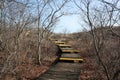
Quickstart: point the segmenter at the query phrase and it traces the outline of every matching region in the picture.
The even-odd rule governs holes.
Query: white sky
[[[60,20],[56,26],[55,30],[54,31],[54,32],[59,33],[63,33],[65,29],[66,31],[67,29],[67,32],[71,33],[81,31],[82,29],[80,20],[80,16],[73,14],[75,15],[71,15],[63,16],[61,17]],[[66,6],[68,7],[63,10],[67,11],[69,14],[69,12],[72,13],[78,13],[78,10],[76,6],[73,2],[71,2]]]
[[[82,31],[83,29],[83,25],[85,26],[84,22],[83,24],[83,19],[82,20],[79,14],[79,16],[77,15],[67,15],[69,16],[64,16],[60,18],[60,20],[56,26],[55,30],[53,31],[57,33],[60,33],[65,32],[63,31],[68,30],[66,31],[70,33]],[[68,8],[66,9],[65,10],[65,11],[70,12],[75,12],[79,13],[79,10],[73,2],[71,2],[68,4]],[[97,1],[98,0],[94,0],[94,3],[92,4],[99,6],[99,3],[95,1]],[[88,29],[89,31],[89,29],[86,25],[87,28],[85,29]],[[75,1],[78,1],[78,5],[79,3],[79,1],[77,0]],[[107,0],[110,1],[112,0]]]
[[[65,29],[66,31],[67,29],[67,32],[71,33],[81,31],[82,29],[81,25],[80,24],[80,17],[77,15],[67,15],[69,16],[64,16],[60,18],[60,20],[57,25],[54,31],[54,32],[59,33],[63,33]]]

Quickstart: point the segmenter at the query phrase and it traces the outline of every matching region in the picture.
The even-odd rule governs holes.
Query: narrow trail
[[[68,47],[70,48],[69,51],[68,53],[68,48],[64,42],[65,47],[64,45],[64,51],[63,49],[60,45],[64,43],[62,42],[58,42],[58,44],[56,43],[61,49],[62,50],[62,54],[60,58],[60,62],[59,60],[55,65],[51,66],[49,70],[39,77],[37,80],[80,80],[79,76],[80,78],[81,65],[82,64],[77,61],[77,63],[75,62],[77,58],[78,60],[78,56],[76,56],[77,55],[78,55],[76,51],[75,53],[73,52],[77,50],[73,50],[71,47],[70,49],[71,46]],[[66,52],[67,49],[67,54]],[[74,56],[75,54],[75,57]]]

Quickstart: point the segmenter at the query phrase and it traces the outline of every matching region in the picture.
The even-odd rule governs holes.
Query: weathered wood
[[[73,53],[78,50],[74,50],[74,51],[73,50],[72,53],[66,53],[67,54],[62,53],[62,51],[61,52],[62,54],[61,55],[59,61],[62,57],[63,58],[71,59],[73,62],[73,63],[65,62],[59,62],[53,66],[46,72],[37,79],[38,80],[80,80],[79,77],[80,76],[81,64],[79,63],[74,63],[74,60],[75,61],[79,61],[79,58],[81,61],[80,55],[75,53]],[[62,45],[63,46],[64,46],[65,49],[66,47],[67,51],[69,46],[70,48],[71,46],[72,45],[67,45],[64,43],[63,45],[63,42],[60,43],[59,41],[59,45],[57,44],[60,49]],[[72,48],[69,49],[71,50]],[[70,51],[69,51],[70,52],[72,52]]]
[[[50,68],[47,72],[40,76],[37,80],[79,80],[80,71],[80,67],[81,67],[80,63],[72,63],[58,62],[58,63]]]

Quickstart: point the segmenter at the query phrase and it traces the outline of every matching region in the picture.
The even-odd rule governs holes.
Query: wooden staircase
[[[79,53],[79,51],[74,49],[73,49],[71,45],[67,45],[65,42],[57,40],[58,39],[51,39],[61,50],[62,51],[61,56],[59,59],[59,63],[58,61],[55,65],[51,66],[49,70],[47,71],[36,80],[80,80],[81,64],[78,62],[83,62],[83,60],[78,53]],[[72,64],[71,62],[72,60]]]

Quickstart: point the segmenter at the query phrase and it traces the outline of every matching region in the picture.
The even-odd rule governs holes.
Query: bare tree
[[[15,73],[15,69],[25,62],[23,60],[22,52],[26,51],[25,52],[25,57],[27,56],[28,52],[32,51],[30,47],[31,45],[34,46],[35,50],[33,53],[34,53],[34,60],[31,52],[28,56],[32,56],[32,60],[36,65],[37,61],[41,66],[42,64],[41,60],[44,58],[43,51],[43,46],[47,45],[47,40],[49,37],[51,33],[51,32],[55,27],[61,16],[65,15],[65,13],[64,8],[69,1],[70,0],[37,0],[33,1],[29,0],[1,0],[0,3],[0,51],[1,51],[0,53],[4,54],[5,53],[4,61],[2,65],[2,70],[0,66],[1,75],[0,76],[7,74],[9,71],[12,75],[13,74]],[[37,56],[38,58],[36,58]],[[38,61],[36,60],[38,59]],[[48,49],[48,46],[47,47]],[[29,62],[28,63],[29,65]]]
[[[60,17],[64,15],[64,12],[61,13],[62,10],[69,0],[63,0],[61,1],[57,0],[59,1],[51,0],[45,0],[47,1],[41,0],[36,0],[37,4],[37,8],[36,6],[37,10],[37,20],[38,34],[38,54],[39,58],[38,56],[39,64],[41,64],[41,60],[42,56],[41,51],[41,45],[42,41],[46,38],[46,35],[48,38],[49,31],[51,31]]]
[[[112,33],[113,34],[120,39],[120,34],[116,29],[115,31],[114,27],[116,24],[119,28],[119,24],[120,16],[119,18],[120,14],[120,6],[119,8],[120,1],[118,0],[115,1],[113,0],[110,2],[111,1],[102,0],[101,1],[104,5],[106,8],[105,9],[109,18],[108,23],[109,28]],[[120,69],[116,68],[112,77],[112,80],[118,80],[118,77],[120,73]],[[115,63],[118,64],[119,60],[118,58],[118,61]],[[119,58],[120,58],[120,55],[116,56]],[[119,53],[119,50],[118,51]]]
[[[110,30],[118,37],[119,37],[119,34],[113,31],[112,29],[113,29],[115,24],[118,23],[119,23],[119,17],[118,19],[119,13],[119,12],[115,10],[115,7],[112,7],[110,8],[111,5],[108,6],[101,3],[101,0],[99,3],[99,1],[87,0],[82,1],[84,0],[76,1],[74,0],[74,2],[79,9],[80,9],[82,14],[83,14],[84,18],[84,22],[87,23],[91,31],[90,30],[90,34],[91,34],[93,39],[93,43],[95,51],[99,64],[102,66],[103,70],[104,71],[107,78],[107,80],[111,80],[113,78],[110,76],[112,76],[115,74],[111,75],[110,68],[110,65],[112,65],[107,63],[112,61],[109,59],[110,57],[111,59],[113,54],[105,57],[109,57],[107,58],[103,58],[103,54],[108,55],[107,52],[105,52],[107,46],[105,46],[107,41],[106,40],[107,38],[106,33],[108,30],[108,26]],[[114,1],[114,5],[118,4],[119,1]],[[117,63],[114,64],[114,65],[118,65],[119,59],[117,59]],[[116,53],[118,54],[117,50]],[[119,56],[115,57],[118,58],[118,57]],[[94,5],[97,4],[99,5]],[[109,61],[104,61],[107,60]],[[104,2],[103,0],[102,1]],[[116,68],[117,70],[117,67]]]
[[[6,25],[1,25],[3,30],[2,31],[1,40],[2,38],[4,45],[5,43],[5,48],[7,51],[9,55],[7,56],[9,57],[7,57],[2,70],[1,69],[1,73],[5,73],[4,72],[6,73],[8,71],[12,71],[16,66],[21,64],[20,59],[20,52],[22,48],[21,49],[21,45],[20,45],[23,38],[21,37],[24,30],[29,24],[30,26],[31,21],[30,18],[30,14],[32,13],[28,13],[29,9],[28,8],[29,2],[27,1],[23,3],[21,0],[21,2],[13,1],[5,1],[5,2],[3,1],[5,5],[4,10],[3,8],[4,12],[4,24]],[[3,24],[3,22],[0,23]],[[1,16],[2,18],[2,15]]]
[[[112,1],[100,0],[104,5],[106,8],[106,10],[109,18],[108,22],[109,21],[108,25],[112,33],[116,35],[118,37],[120,37],[119,33],[117,32],[113,29],[115,25],[119,25],[119,21],[120,17],[119,18],[120,12],[120,8],[119,7],[120,1],[118,0],[115,1],[113,0]]]

